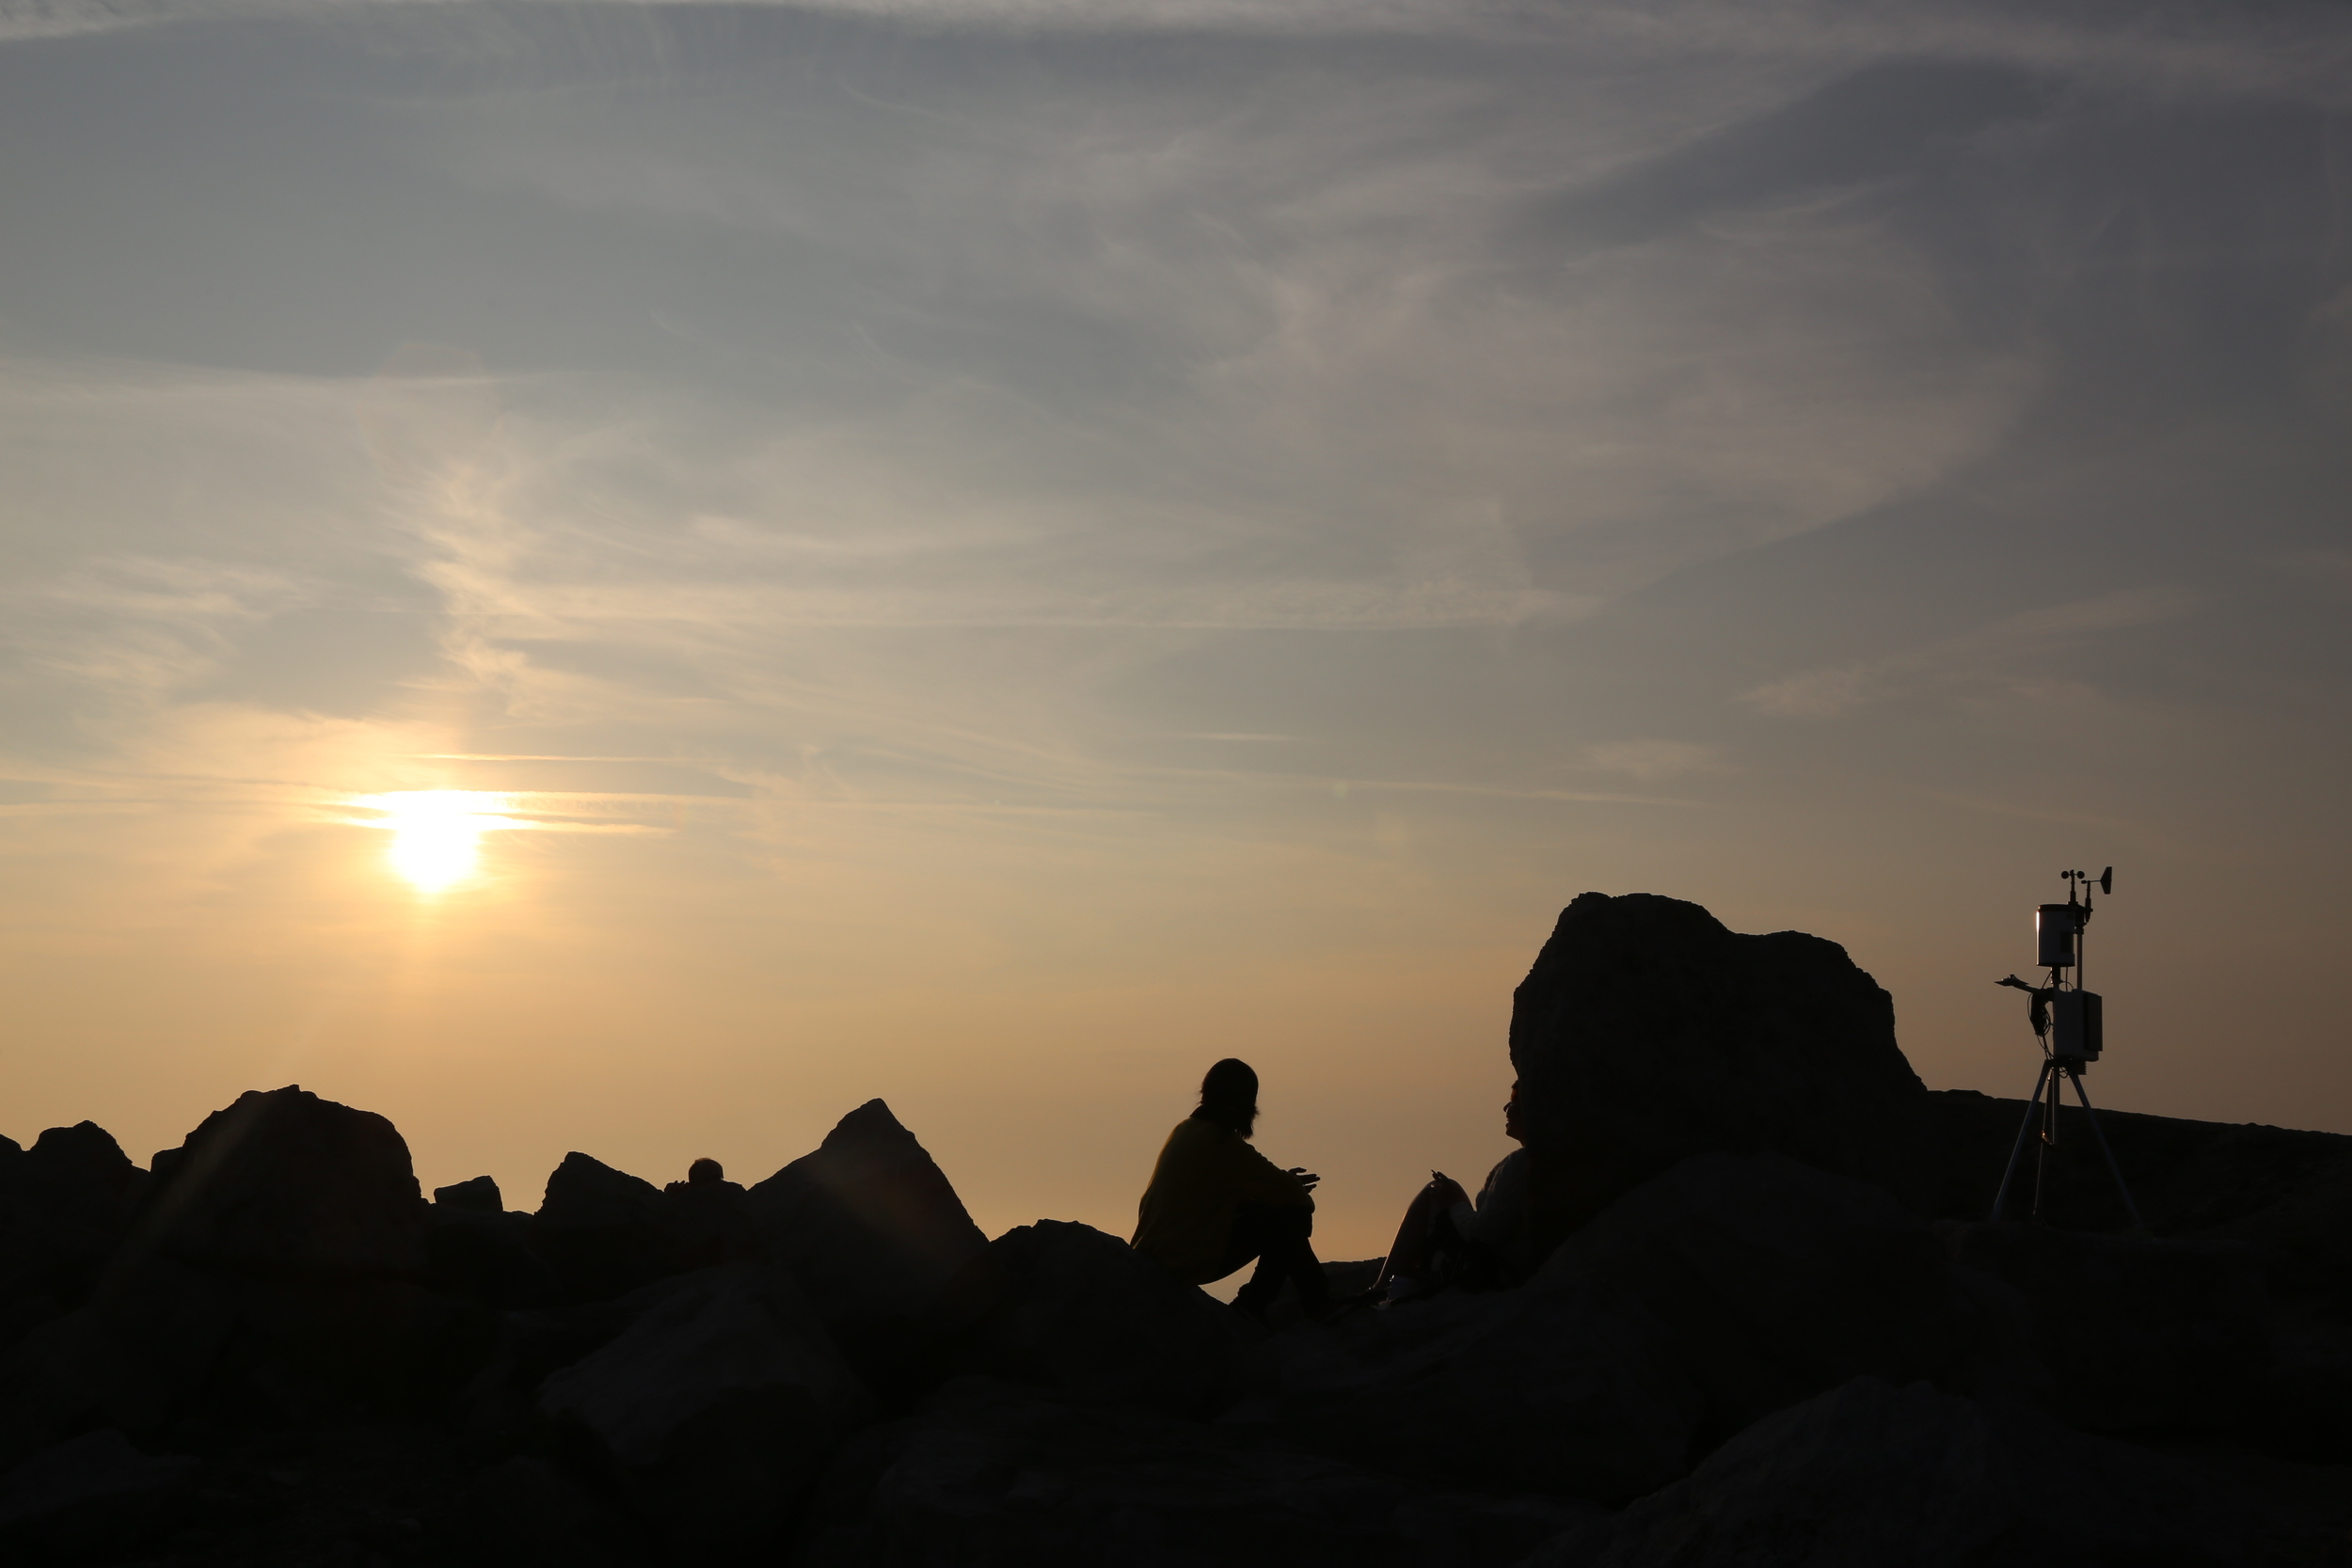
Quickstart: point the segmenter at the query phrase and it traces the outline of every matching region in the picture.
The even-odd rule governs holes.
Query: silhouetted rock
[[[199,1465],[187,1458],[151,1458],[138,1451],[120,1432],[103,1428],[74,1438],[24,1461],[0,1477],[0,1543],[16,1552],[45,1553],[56,1558],[87,1559],[130,1547],[168,1521],[174,1506],[183,1500]]]
[[[1669,1330],[1674,1359],[1707,1402],[1697,1436],[1702,1452],[1765,1414],[1867,1373],[1902,1384],[1921,1378],[2010,1397],[2036,1395],[2045,1386],[2033,1325],[2010,1303],[1957,1275],[1932,1227],[1875,1186],[1826,1174],[1779,1156],[1696,1155],[1627,1196],[1556,1251],[1537,1278],[1543,1287],[1586,1275],[1628,1299],[1645,1321]]]
[[[1470,1295],[1453,1293],[1407,1307],[1356,1313],[1324,1329],[1292,1333],[1268,1343],[1259,1369],[1260,1392],[1226,1418],[1286,1441],[1425,1481],[1555,1495],[1615,1506],[1681,1476],[1705,1411],[1704,1396],[1677,1365],[1668,1337],[1643,1315],[1638,1303],[1587,1277],[1552,1286]]]
[[[1516,995],[1509,1038],[1540,1229],[1549,1238],[1568,1233],[1623,1193],[1693,1153],[1774,1151],[1828,1172],[1876,1182],[1925,1211],[1934,1193],[1933,1122],[1924,1090],[1896,1045],[1891,999],[1834,943],[1806,934],[1734,935],[1697,905],[1652,895],[1584,894],[1567,907]]]
[[[111,1133],[87,1119],[72,1126],[46,1129],[24,1154],[23,1168],[26,1188],[50,1218],[119,1239],[134,1219],[150,1176],[131,1162]]]
[[[548,1377],[538,1397],[542,1413],[573,1430],[683,1561],[732,1560],[763,1545],[780,1531],[801,1489],[839,1438],[869,1417],[866,1396],[788,1278],[771,1268],[737,1265],[694,1275],[593,1355]]]
[[[433,1201],[436,1206],[484,1212],[498,1213],[505,1212],[501,1195],[494,1180],[486,1175],[434,1189]]]
[[[532,1223],[531,1243],[573,1296],[594,1299],[620,1294],[674,1271],[675,1252],[661,1217],[660,1192],[650,1183],[576,1151],[567,1153],[547,1182],[544,1199]]]
[[[1271,1400],[1255,1416],[1305,1443],[1389,1469],[1622,1503],[1682,1474],[1691,1461],[1764,1415],[1867,1372],[2024,1397],[2045,1384],[2025,1305],[1994,1282],[1971,1280],[1951,1266],[1932,1227],[1875,1186],[1831,1176],[1778,1156],[1698,1155],[1629,1195],[1559,1249],[1529,1287],[1485,1296],[1454,1296],[1355,1316],[1322,1333],[1274,1341]]]
[[[2336,1316],[2352,1318],[2352,1135],[2157,1117],[2102,1108],[2098,1119],[2146,1223],[2157,1235],[2249,1243],[2260,1248],[2272,1291],[2280,1297],[2313,1297]],[[2026,1102],[1954,1090],[1931,1092],[1944,1158],[1938,1211],[1958,1220],[1985,1220],[2026,1108]],[[2069,1230],[2123,1230],[2131,1222],[2080,1107],[2069,1103],[2060,1111],[2059,1136],[2043,1186],[2042,1223]],[[2028,1143],[2006,1217],[2022,1220],[2029,1213],[2037,1145]],[[2038,1059],[2027,1037],[2017,1064],[2022,1077]]]
[[[1963,1264],[1993,1275],[2018,1291],[2030,1306],[2052,1378],[2048,1398],[2051,1411],[2077,1428],[2100,1433],[2218,1431],[2235,1423],[2244,1402],[2261,1384],[2274,1360],[2269,1305],[2257,1251],[2237,1243],[2160,1241],[2074,1233],[2026,1225],[1968,1226],[1952,1233],[1952,1255]]]
[[[1877,1379],[1862,1378],[1759,1421],[1714,1453],[1687,1479],[1629,1507],[1619,1517],[1570,1530],[1528,1559],[1524,1568],[1803,1568],[1831,1564],[2074,1568],[2082,1563],[2197,1565],[2326,1560],[2343,1528],[2341,1504],[2298,1507],[2193,1463],[2074,1432],[2028,1412],[1994,1408],[1921,1385],[1898,1388]]]
[[[556,1274],[532,1247],[532,1218],[526,1214],[448,1205],[437,1201],[426,1211],[427,1284],[432,1290],[499,1308],[538,1307],[560,1300],[564,1292]]]
[[[10,1341],[31,1324],[85,1300],[136,1213],[149,1176],[131,1163],[109,1133],[87,1120],[71,1128],[49,1128],[27,1151],[8,1139],[0,1149],[0,1345]]]
[[[988,1244],[944,1174],[882,1101],[874,1099],[844,1117],[817,1148],[750,1189],[750,1218],[761,1244],[790,1270],[852,1361],[874,1370],[889,1365],[904,1349],[906,1336],[952,1276]]]
[[[943,1295],[936,1318],[947,1368],[1190,1416],[1209,1415],[1237,1396],[1243,1357],[1254,1334],[1239,1314],[1134,1252],[1125,1243],[1084,1225],[1044,1220],[1006,1232],[970,1262]]]
[[[0,1468],[16,1463],[35,1450],[95,1427],[114,1427],[142,1435],[160,1430],[172,1411],[172,1388],[163,1370],[106,1323],[95,1309],[85,1307],[44,1323],[0,1358]]]
[[[461,1525],[468,1560],[503,1568],[621,1568],[651,1559],[655,1546],[639,1526],[542,1455],[519,1454],[491,1466],[477,1478],[463,1506]]]
[[[304,1419],[345,1401],[413,1400],[457,1371],[447,1363],[454,1348],[488,1332],[453,1319],[453,1306],[429,1296],[417,1283],[424,1263],[421,1203],[404,1140],[386,1119],[291,1088],[246,1095],[200,1124],[181,1148],[156,1156],[155,1174],[135,1231],[111,1264],[91,1303],[114,1338],[156,1372],[181,1411],[244,1420]]]
[[[1590,1512],[1550,1499],[1435,1491],[1325,1457],[1258,1446],[1232,1431],[1119,1406],[1073,1406],[982,1378],[952,1383],[918,1416],[861,1433],[831,1467],[795,1560],[805,1568],[873,1564],[955,1564],[961,1568],[1031,1568],[1040,1564],[1218,1565],[1222,1568],[1292,1568],[1343,1563],[1355,1568],[1456,1568],[1504,1563]]]
[[[141,1241],[175,1259],[206,1269],[264,1278],[414,1277],[424,1265],[420,1194],[405,1144],[389,1120],[292,1087],[246,1094],[201,1122],[179,1148],[157,1154],[153,1163],[155,1180],[141,1223]]]

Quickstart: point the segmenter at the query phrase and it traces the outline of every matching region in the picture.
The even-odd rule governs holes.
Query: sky
[[[1374,1256],[1430,1168],[1474,1181],[1501,1154],[1510,997],[1565,903],[1587,889],[1693,899],[1739,931],[1807,930],[1839,942],[1894,995],[1900,1043],[1928,1085],[2023,1096],[2040,1060],[2007,974],[2032,965],[2032,914],[2068,868],[2116,868],[2085,954],[2110,1042],[2089,1085],[2103,1107],[2352,1132],[2343,987],[2352,736],[2352,13],[2333,5],[1037,0],[743,5],[0,2],[0,1133],[96,1118],[143,1162],[243,1090],[294,1083],[394,1119],[428,1188],[487,1172],[525,1209],[569,1148],[662,1181],[705,1154],[756,1180],[877,1095],[932,1149],[986,1230],[1054,1216],[1125,1233],[1159,1143],[1217,1056],[1260,1069],[1265,1152],[1320,1172],[1324,1255]]]

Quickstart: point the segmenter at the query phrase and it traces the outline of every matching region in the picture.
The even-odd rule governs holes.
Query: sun
[[[477,869],[480,834],[506,824],[506,819],[480,809],[503,803],[500,797],[459,789],[389,793],[373,797],[362,802],[385,814],[379,824],[393,833],[387,856],[393,868],[421,893],[437,894],[471,877]]]

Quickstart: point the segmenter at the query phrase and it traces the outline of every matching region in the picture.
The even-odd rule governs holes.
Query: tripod
[[[2147,1229],[2082,1085],[2083,1058],[2050,1054],[2044,1059],[1988,1219],[1998,1222],[2028,1137],[2038,1117],[2044,1126],[2036,1161],[2032,1219],[2040,1220],[2049,1151],[2057,1146],[2061,1080],[2071,1082],[2136,1230]]]
[[[2080,870],[2062,873],[2070,888],[2068,903],[2042,905],[2038,925],[2041,964],[2047,966],[2047,985],[2034,988],[2012,974],[1995,983],[2027,992],[2031,1000],[2030,1023],[2045,1055],[1987,1222],[1999,1221],[2029,1133],[2038,1117],[2043,1124],[2036,1164],[2032,1219],[2040,1221],[2050,1152],[2058,1145],[2062,1084],[2070,1081],[2136,1230],[2147,1230],[2081,1081],[2084,1069],[2102,1050],[2101,999],[2081,987],[2084,933],[2092,912],[2093,891],[2111,891],[2112,867],[2095,879]],[[2066,970],[2074,970],[2074,984],[2067,985]]]

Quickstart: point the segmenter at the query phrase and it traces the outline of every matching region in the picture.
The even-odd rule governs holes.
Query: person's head
[[[720,1183],[724,1180],[723,1167],[718,1161],[706,1157],[695,1159],[689,1167],[687,1180],[690,1184],[700,1185]]]
[[[1504,1108],[1503,1131],[1506,1137],[1516,1142],[1524,1142],[1524,1132],[1520,1122],[1518,1107],[1519,1085],[1515,1080]]]
[[[1201,1083],[1200,1110],[1195,1115],[1229,1128],[1246,1137],[1251,1134],[1258,1113],[1257,1099],[1259,1081],[1256,1073],[1247,1063],[1235,1058],[1225,1058],[1213,1065]]]

